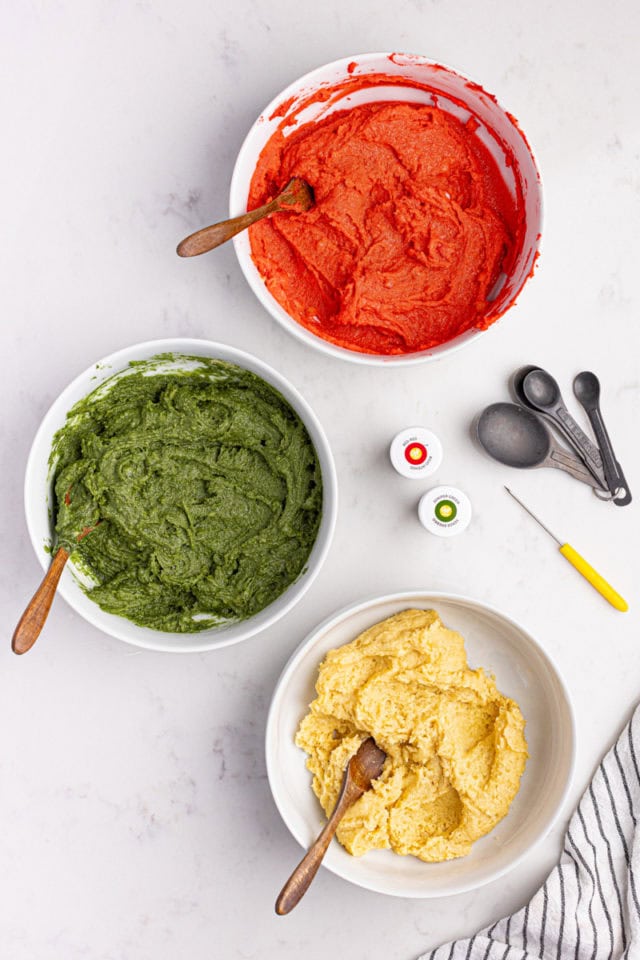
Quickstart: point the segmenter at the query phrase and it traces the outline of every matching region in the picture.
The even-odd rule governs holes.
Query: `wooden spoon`
[[[345,771],[342,787],[338,800],[329,820],[317,839],[286,882],[276,901],[275,910],[278,915],[284,915],[290,912],[298,903],[310,885],[317,872],[340,821],[346,812],[371,786],[372,781],[380,776],[387,754],[377,746],[374,738],[370,737],[362,743],[357,752],[350,760]]]
[[[273,200],[262,206],[246,213],[201,229],[181,241],[177,248],[178,255],[182,257],[191,257],[210,251],[258,221],[276,212],[286,211],[293,213],[305,212],[314,205],[314,196],[312,187],[302,178],[293,177]]]
[[[15,629],[12,639],[12,651],[18,655],[26,653],[34,644],[40,633],[49,613],[59,581],[69,556],[69,552],[64,547],[59,547],[41,583],[26,608]]]
[[[70,555],[68,550],[60,546],[55,553],[52,563],[35,593],[28,604],[15,629],[12,639],[12,651],[19,655],[27,652],[35,643],[42,629],[50,611],[60,578]],[[99,525],[101,520],[94,525],[85,527],[76,538],[79,542]]]

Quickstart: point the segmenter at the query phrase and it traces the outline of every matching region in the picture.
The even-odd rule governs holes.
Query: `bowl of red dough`
[[[511,308],[533,270],[538,253],[542,216],[541,180],[531,149],[515,118],[479,85],[449,68],[417,55],[377,53],[351,57],[323,66],[294,82],[268,105],[252,127],[239,153],[232,178],[230,204],[232,217],[271,201],[293,177],[301,177],[313,188],[314,205],[304,212],[284,209],[253,225],[233,240],[240,265],[252,289],[272,316],[302,341],[332,356],[366,364],[415,363],[443,356],[477,339]]]

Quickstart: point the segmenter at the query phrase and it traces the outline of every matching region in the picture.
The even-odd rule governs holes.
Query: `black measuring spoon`
[[[524,379],[530,372],[541,369],[536,365],[527,365],[520,368],[514,372],[509,381],[510,391],[515,401],[523,405],[529,407],[530,405],[523,391],[522,386]]]
[[[575,395],[585,410],[593,429],[601,451],[605,477],[608,488],[613,495],[613,502],[619,506],[627,505],[632,499],[626,480],[614,453],[610,439],[603,420],[599,404],[600,392],[600,384],[596,374],[584,370],[575,377],[573,386]]]
[[[492,458],[508,466],[522,469],[548,467],[560,469],[592,487],[597,487],[599,483],[575,456],[560,447],[540,418],[528,408],[511,403],[500,402],[487,406],[476,421],[476,434],[481,445]]]
[[[558,383],[547,371],[539,368],[526,373],[521,384],[521,390],[529,406],[542,413],[554,423],[580,457],[601,487],[606,486],[601,453],[586,435],[566,408]]]

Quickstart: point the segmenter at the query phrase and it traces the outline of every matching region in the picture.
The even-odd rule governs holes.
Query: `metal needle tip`
[[[509,494],[549,535],[561,546],[562,542],[536,515],[505,485],[504,488]]]

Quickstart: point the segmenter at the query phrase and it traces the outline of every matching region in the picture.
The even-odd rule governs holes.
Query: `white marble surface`
[[[432,902],[387,898],[354,888],[323,870],[307,900],[286,920],[273,915],[273,897],[300,852],[271,803],[263,755],[263,732],[271,691],[289,652],[320,618],[362,596],[418,586],[461,591],[499,606],[523,622],[554,656],[571,687],[580,735],[573,801],[640,693],[637,570],[640,504],[637,245],[640,208],[637,5],[610,0],[569,3],[452,0],[302,4],[287,0],[216,1],[7,0],[0,15],[2,218],[2,542],[6,548],[1,602],[5,632],[0,679],[1,781],[0,953],[14,960],[190,960],[348,956],[354,960],[408,960],[443,939],[468,933],[526,901],[558,854],[561,823],[528,861],[498,883],[468,895]],[[41,572],[26,537],[21,490],[27,450],[44,410],[69,380],[98,357],[136,341],[171,335],[211,337],[254,351],[301,388],[327,428],[342,486],[338,527],[326,566],[303,601],[281,624],[244,644],[207,655],[175,656],[138,652],[89,628],[60,600],[36,649],[20,660],[9,654],[9,634]],[[511,314],[476,345],[446,361],[402,371],[357,368],[313,354],[275,325],[248,291],[230,247],[202,260],[180,262],[173,251],[181,236],[224,212],[234,157],[253,118],[284,85],[318,64],[352,53],[382,49],[414,50],[458,67],[496,93],[518,118],[535,146],[545,185],[546,217],[540,268]],[[505,380],[515,366],[532,360],[552,369],[569,395],[573,373],[593,367],[603,380],[605,416],[637,500],[624,510],[597,503],[588,489],[552,471],[515,475],[483,458],[468,441],[469,421],[484,404],[506,396]],[[386,462],[386,445],[398,427],[422,421],[442,435],[447,451],[438,479],[467,489],[477,514],[465,536],[446,542],[427,536],[414,517],[421,486],[394,476]],[[608,575],[633,604],[628,615],[615,614],[556,554],[553,544],[504,495],[506,480]]]

